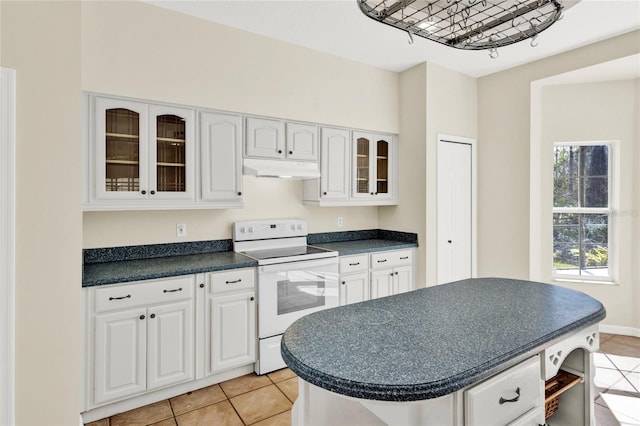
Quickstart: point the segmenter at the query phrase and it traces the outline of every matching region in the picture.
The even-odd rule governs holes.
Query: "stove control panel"
[[[275,219],[273,220],[245,221],[234,222],[233,227],[233,241],[245,241],[307,236],[307,224],[305,219]]]

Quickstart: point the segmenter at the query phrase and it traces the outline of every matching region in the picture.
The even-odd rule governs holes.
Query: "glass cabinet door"
[[[97,98],[95,108],[95,139],[96,163],[95,188],[96,198],[105,199],[139,199],[146,187],[146,150],[145,146],[146,134],[146,106],[140,103],[103,98]]]
[[[355,186],[356,194],[360,195],[364,194],[365,195],[369,194],[370,180],[370,147],[371,141],[369,137],[364,135],[355,137],[356,141],[355,158]]]
[[[185,122],[184,118],[174,115],[160,115],[156,117],[156,127],[157,131],[156,142],[157,153],[156,166],[156,190],[159,192],[186,192],[186,187],[185,160],[186,156],[185,145]]]
[[[149,105],[150,135],[150,162],[151,166],[149,170],[150,192],[150,199],[178,199],[193,198],[194,190],[195,173],[193,169],[195,148],[194,127],[194,112],[189,109],[169,106]]]
[[[376,142],[376,183],[375,194],[388,194],[389,192],[388,182],[389,170],[389,161],[390,143],[383,139],[378,139]]]

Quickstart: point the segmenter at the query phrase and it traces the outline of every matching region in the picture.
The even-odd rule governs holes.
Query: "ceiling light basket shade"
[[[385,0],[357,0],[361,11],[370,18],[389,25],[415,35],[455,48],[469,50],[489,50],[495,52],[497,48],[532,38],[531,45],[535,46],[536,36],[561,18],[563,7],[562,0]]]

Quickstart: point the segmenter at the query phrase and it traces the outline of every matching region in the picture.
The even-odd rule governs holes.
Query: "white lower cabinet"
[[[340,257],[339,262],[340,279],[339,292],[339,301],[340,305],[344,305],[369,300],[370,296],[369,273],[369,254],[361,254],[357,255]]]
[[[413,249],[398,250],[372,253],[370,262],[371,266],[371,288],[370,293],[371,299],[393,295],[413,290],[414,286],[414,282]]]
[[[413,249],[401,249],[340,257],[340,305],[349,304],[410,291],[414,289],[414,278]]]
[[[544,404],[543,381],[541,377],[540,357],[537,355],[464,391],[465,421],[465,426],[506,425],[519,425],[538,424],[529,422],[533,418],[534,422],[544,423]]]
[[[99,405],[162,387],[194,379],[194,297],[195,275],[140,283],[110,286],[93,290],[93,312],[94,330],[92,342],[93,346],[93,405]]]
[[[206,336],[209,342],[206,346],[208,354],[204,357],[207,361],[206,374],[210,375],[236,367],[256,362],[256,343],[257,337],[256,318],[255,269],[249,268],[207,274],[209,293],[207,299],[207,327]]]

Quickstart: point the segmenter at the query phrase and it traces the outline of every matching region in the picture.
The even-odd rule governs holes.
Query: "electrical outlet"
[[[343,217],[338,217],[337,220],[337,225],[338,227],[342,227],[344,224],[344,222]]]
[[[177,224],[176,227],[176,235],[179,237],[183,237],[187,235],[187,233],[186,224]]]

